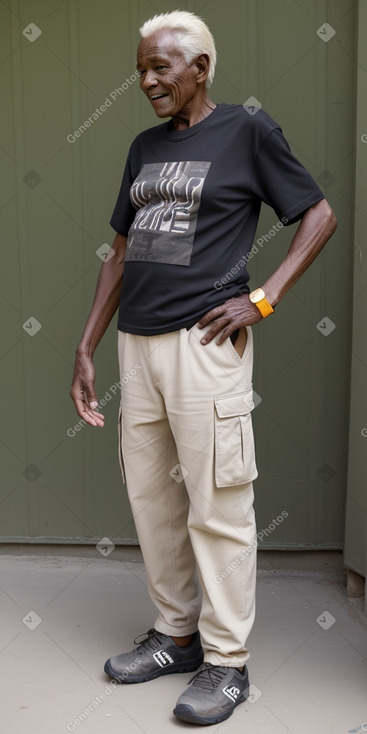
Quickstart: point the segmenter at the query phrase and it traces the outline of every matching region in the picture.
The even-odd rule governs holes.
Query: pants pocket
[[[124,464],[123,456],[122,441],[123,436],[122,421],[122,409],[121,404],[119,408],[118,421],[118,454],[121,473],[122,479],[126,485],[126,480]]]
[[[238,329],[231,335],[230,340],[234,349],[238,355],[241,360],[242,360],[245,350],[248,338],[248,334],[246,326]]]
[[[223,396],[219,396],[214,399],[215,411],[214,415],[215,427],[215,481],[217,487],[223,487],[243,484],[254,480],[258,475],[255,458],[255,449],[253,433],[251,412],[254,407],[252,384],[248,389],[242,392]]]

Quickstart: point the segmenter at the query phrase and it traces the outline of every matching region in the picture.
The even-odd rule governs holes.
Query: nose
[[[158,83],[154,70],[150,70],[148,69],[141,78],[141,87],[144,91],[156,86]]]

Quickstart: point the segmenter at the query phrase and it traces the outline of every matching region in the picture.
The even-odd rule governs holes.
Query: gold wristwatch
[[[266,298],[263,288],[257,288],[249,294],[249,298],[256,306],[259,310],[263,318],[264,318],[274,312],[274,309]]]

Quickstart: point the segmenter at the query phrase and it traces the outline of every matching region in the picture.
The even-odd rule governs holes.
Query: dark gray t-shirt
[[[115,230],[128,238],[118,322],[119,330],[142,335],[153,335],[190,327],[212,308],[235,296],[249,291],[246,261],[254,240],[261,204],[265,202],[272,207],[283,224],[289,224],[300,219],[305,211],[324,197],[313,178],[293,156],[279,126],[266,112],[221,103],[205,119],[184,131],[174,130],[171,120],[141,133],[131,145],[118,198],[110,223]]]

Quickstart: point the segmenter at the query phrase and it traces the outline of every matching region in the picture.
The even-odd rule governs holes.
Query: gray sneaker
[[[236,706],[245,701],[249,694],[249,681],[247,668],[245,665],[242,672],[233,667],[215,666],[205,662],[190,681],[191,685],[189,689],[180,696],[173,712],[176,717],[187,722],[199,724],[213,724],[221,722],[230,717]]]
[[[200,666],[203,660],[203,652],[200,640],[199,632],[194,633],[190,644],[183,648],[176,645],[172,638],[151,628],[144,636],[144,640],[134,650],[109,658],[105,664],[104,671],[119,683],[137,683],[147,681],[168,674],[194,671]]]

